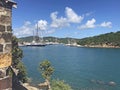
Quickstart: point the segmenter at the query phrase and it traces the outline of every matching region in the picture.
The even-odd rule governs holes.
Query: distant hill
[[[25,37],[19,38],[19,42],[32,42],[33,38],[33,36],[27,36],[29,37]]]
[[[100,35],[92,37],[89,37],[81,39],[69,38],[64,38],[50,37],[45,37],[42,39],[46,42],[56,42],[63,43],[67,44],[68,43],[68,39],[72,44],[72,42],[76,42],[81,45],[83,46],[87,45],[85,46],[97,46],[95,45],[102,46],[104,45],[109,46],[119,46],[120,48],[120,31],[116,32],[113,32]],[[19,38],[19,42],[32,42],[33,40],[33,36],[31,36],[27,37]]]
[[[85,45],[99,45],[103,46],[101,45],[114,46],[119,46],[120,48],[120,31],[116,32],[115,33],[113,32],[104,34],[97,36],[85,38],[79,40],[78,43],[79,44],[84,46]]]
[[[63,43],[67,44],[69,39],[70,42],[77,42],[78,40],[79,39],[71,38],[64,38],[50,37],[45,37],[43,38],[44,42],[56,42]],[[19,42],[32,42],[33,40],[33,36],[28,36],[30,37],[25,37],[19,38]],[[37,37],[36,36],[36,38],[37,38]]]

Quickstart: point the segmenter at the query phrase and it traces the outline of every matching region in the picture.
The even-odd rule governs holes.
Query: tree
[[[47,60],[45,60],[41,62],[39,68],[42,75],[44,79],[50,80],[52,73],[53,75],[54,69],[51,65],[51,63]]]
[[[17,76],[18,80],[24,83],[25,82],[27,82],[27,72],[25,66],[21,61],[23,56],[23,51],[19,48],[18,44],[18,40],[14,35],[12,38],[12,67],[18,70],[18,75]],[[13,73],[10,68],[7,70],[7,71],[10,76],[14,75],[13,74]]]
[[[104,43],[105,44],[109,46],[111,46],[120,47],[120,31],[114,33],[113,32],[99,35],[97,36],[85,38],[79,40],[78,43],[78,44],[83,45],[101,45],[101,47]]]
[[[19,70],[18,75],[17,76],[20,81],[24,83],[28,81],[27,72],[25,66],[22,62],[19,62],[19,63],[16,68]]]
[[[23,57],[23,51],[19,48],[18,44],[18,40],[14,35],[12,38],[12,65],[15,69],[17,66],[21,61]]]
[[[41,62],[39,66],[40,71],[44,79],[46,79],[46,81],[48,84],[48,89],[46,90],[72,90],[71,86],[67,84],[63,81],[61,80],[62,81],[58,80],[51,80],[51,84],[50,81],[51,77],[54,71],[54,69],[51,64],[50,61],[46,60],[45,60]]]
[[[45,60],[41,62],[39,66],[40,71],[42,75],[45,80],[45,81],[47,84],[47,89],[50,90],[51,90],[50,80],[52,75],[54,71],[54,69],[51,64],[48,60]]]
[[[61,81],[59,80],[52,80],[51,86],[52,88],[52,90],[72,90],[71,86],[67,84],[62,80]]]

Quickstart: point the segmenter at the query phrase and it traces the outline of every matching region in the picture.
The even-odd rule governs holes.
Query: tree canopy
[[[78,44],[83,45],[103,45],[104,44],[112,46],[119,46],[120,48],[120,31],[119,31],[115,33],[113,33],[113,32],[105,34],[100,35],[98,36],[90,37],[82,39],[81,38],[78,42]]]
[[[50,61],[46,60],[45,60],[41,62],[39,66],[40,71],[42,75],[45,79],[50,80],[52,73],[53,75],[54,69],[51,64]]]
[[[72,90],[71,86],[63,81],[64,80],[52,80],[51,86],[52,88],[52,90]]]

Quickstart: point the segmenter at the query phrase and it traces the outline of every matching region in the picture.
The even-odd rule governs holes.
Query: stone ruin
[[[10,87],[11,86],[11,82],[10,78],[6,75],[6,71],[9,66],[11,66],[12,60],[12,52],[11,54],[12,46],[12,7],[15,7],[16,5],[16,3],[11,0],[0,0],[0,84],[0,90],[2,90]],[[1,82],[5,82],[3,83],[1,83]]]

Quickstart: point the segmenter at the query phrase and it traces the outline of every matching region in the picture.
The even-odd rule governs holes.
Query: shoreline
[[[81,47],[94,48],[120,48],[119,46],[109,46],[105,45],[107,46],[95,45],[84,45],[82,46],[81,44]]]
[[[75,44],[77,45],[69,44],[71,45],[65,44],[66,46],[75,47],[80,47],[93,48],[120,48],[120,46],[116,46],[104,45],[83,45]]]
[[[116,46],[104,45],[82,45],[76,44],[78,45],[69,44],[71,45],[65,44],[62,45],[73,47],[80,47],[93,48],[120,48],[120,46]],[[19,45],[19,47],[24,47],[26,45]],[[53,44],[53,45],[57,45],[56,44]],[[58,45],[59,45],[61,44],[57,44]]]

